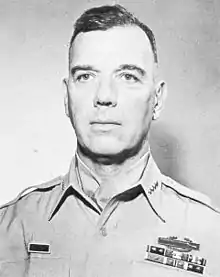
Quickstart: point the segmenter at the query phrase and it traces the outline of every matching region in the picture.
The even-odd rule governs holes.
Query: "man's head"
[[[151,29],[140,21],[132,14],[125,9],[125,8],[120,5],[116,5],[112,6],[106,6],[96,7],[91,9],[84,12],[76,22],[73,34],[70,41],[69,56],[69,62],[72,58],[72,46],[74,41],[76,37],[79,33],[84,33],[99,30],[105,31],[111,28],[119,26],[123,27],[128,26],[136,26],[142,29],[145,33],[148,38],[151,45],[152,50],[155,63],[159,62],[158,61],[156,43],[154,35]]]
[[[155,72],[157,65],[157,54],[154,36],[151,30],[121,6],[105,6],[91,9],[87,11],[76,21],[75,28],[70,44],[69,55],[69,77],[66,81],[67,91],[65,101],[67,113],[76,132],[78,148],[98,162],[111,163],[108,161],[121,162],[128,157],[136,154],[147,145],[147,138],[152,118],[156,119],[160,112],[163,95],[164,83],[155,84]]]

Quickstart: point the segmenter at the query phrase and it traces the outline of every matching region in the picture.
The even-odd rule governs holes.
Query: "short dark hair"
[[[97,7],[95,7],[85,11],[76,21],[74,25],[74,31],[70,41],[69,54],[70,59],[70,51],[73,43],[76,37],[80,33],[84,33],[97,30],[102,30],[104,31],[114,27],[121,26],[138,26],[144,31],[148,38],[150,42],[154,58],[155,63],[159,62],[158,61],[157,51],[155,37],[151,29],[146,25],[137,19],[133,14],[129,12],[122,6],[117,4],[112,6],[108,5]]]

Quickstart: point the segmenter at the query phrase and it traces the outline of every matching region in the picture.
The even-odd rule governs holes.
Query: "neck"
[[[119,153],[112,155],[98,155],[84,148],[77,144],[77,153],[84,164],[96,174],[102,181],[106,181],[110,179],[119,177],[127,173],[127,171],[133,168],[137,163],[149,150],[149,145],[148,140],[145,140],[140,147],[136,147],[131,149],[124,150]]]

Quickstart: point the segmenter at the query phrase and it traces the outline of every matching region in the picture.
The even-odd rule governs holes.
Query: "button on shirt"
[[[199,250],[193,250],[188,254],[205,258],[207,262],[203,276],[219,276],[220,249],[220,229],[219,212],[211,204],[209,198],[202,194],[182,186],[160,172],[151,155],[147,153],[137,164],[127,170],[126,174],[117,179],[108,184],[93,173],[80,159],[77,154],[71,164],[69,172],[66,176],[57,178],[47,183],[31,188],[31,191],[23,192],[13,201],[1,207],[0,212],[0,276],[39,276],[56,277],[60,276],[89,277],[120,277],[143,276],[156,277],[201,276],[201,274],[174,267],[152,262],[146,260],[146,252],[148,245],[158,245],[158,237],[170,237],[187,238],[199,244]]]

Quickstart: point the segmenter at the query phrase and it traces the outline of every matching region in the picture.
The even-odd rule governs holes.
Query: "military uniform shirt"
[[[83,166],[77,156],[73,160],[68,174],[57,178],[47,183],[30,188],[21,193],[16,199],[0,207],[0,277],[12,276],[21,277],[27,276],[42,277],[120,277],[164,277],[199,276],[216,277],[220,276],[219,270],[220,260],[220,219],[218,210],[213,207],[208,197],[182,186],[160,172],[151,155],[146,155],[141,164],[145,163],[142,174],[136,183],[127,187],[118,185],[119,190],[113,191],[112,196],[104,206],[96,197],[98,190],[96,176]],[[148,246],[158,246],[158,240],[160,238],[177,238],[181,241],[185,238],[200,245],[198,249],[193,249],[185,254],[206,259],[203,274],[161,263],[162,256],[155,262],[146,260]],[[167,263],[171,260],[166,258]]]

